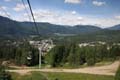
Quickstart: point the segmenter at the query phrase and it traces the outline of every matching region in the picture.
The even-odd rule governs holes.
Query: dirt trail
[[[74,73],[85,73],[92,74],[105,75],[113,75],[114,76],[116,71],[117,71],[118,66],[119,68],[120,62],[120,61],[115,61],[115,62],[109,65],[102,66],[96,67],[97,66],[93,67],[80,68],[76,69],[26,69],[12,70],[6,70],[10,72],[15,72],[20,74],[23,75],[24,75],[32,71],[36,71],[47,72],[61,72]]]

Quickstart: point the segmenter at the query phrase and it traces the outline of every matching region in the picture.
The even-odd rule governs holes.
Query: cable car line
[[[21,0],[23,5],[25,8],[25,10],[29,19],[30,22],[31,20],[31,16],[29,15],[29,11],[28,11],[26,6],[24,0]]]
[[[35,19],[32,9],[31,5],[29,0],[27,0],[31,14],[33,19],[34,25],[36,29],[37,35],[39,36],[40,35],[39,32],[36,21],[35,20]]]

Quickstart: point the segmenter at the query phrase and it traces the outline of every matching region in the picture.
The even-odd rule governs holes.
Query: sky
[[[30,1],[35,18],[36,22],[48,22],[53,24],[64,25],[68,25],[72,26],[77,25],[93,25],[98,26],[102,28],[105,28],[110,27],[115,25],[120,24],[120,0],[30,0]],[[23,0],[25,4],[25,7],[22,3],[22,0],[0,0],[0,15],[3,16],[8,17],[14,20],[21,21],[33,21],[30,12],[29,7],[27,3],[27,0]]]

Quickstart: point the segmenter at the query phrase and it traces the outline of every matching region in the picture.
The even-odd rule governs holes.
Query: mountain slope
[[[120,30],[120,24],[119,24],[117,25],[116,25],[107,29],[111,30]]]
[[[105,29],[102,29],[98,27],[89,25],[82,25],[70,26],[56,25],[48,23],[41,23],[39,22],[37,23],[40,34],[41,35],[45,37],[54,37],[55,39],[55,36],[58,41],[58,39],[62,40],[63,41],[66,39],[71,40],[75,41],[74,40],[79,42],[80,41],[95,41],[99,40],[104,41],[119,41],[120,39],[120,34],[119,34],[120,32],[119,25],[117,25],[113,27]],[[34,28],[34,23],[32,22],[18,22],[5,17],[0,16],[0,39],[4,38],[2,37],[8,38],[6,39],[13,38],[18,39],[18,37],[24,37],[32,35],[35,35],[36,33],[35,26]],[[72,36],[71,38],[66,38],[66,37],[64,38],[64,36],[68,35],[66,36]],[[58,35],[60,36],[57,37],[56,37],[56,34],[60,34]],[[75,35],[79,35],[77,36],[75,36]],[[60,38],[63,37],[63,38],[64,39]],[[73,35],[74,33],[74,35],[73,37]],[[58,38],[59,37],[61,37],[59,38]]]
[[[48,23],[42,23],[38,22],[37,24],[39,31],[41,35],[53,35],[57,33],[62,34],[88,34],[95,33],[93,34],[97,33],[95,32],[106,33],[111,31],[108,31],[108,29],[111,30],[120,30],[120,25],[118,25],[114,26],[107,29],[102,29],[98,27],[89,25],[80,25],[72,26],[56,25]],[[34,26],[34,23],[32,22],[18,22],[5,17],[0,16],[0,35],[19,35],[23,36],[28,35],[32,35],[36,34],[36,30]],[[110,32],[109,34],[107,35],[111,34]]]
[[[101,30],[102,29],[94,26],[86,25],[79,25],[71,27],[71,26],[56,25],[48,23],[41,23],[39,22],[37,23],[39,31],[41,35],[48,35],[52,34],[52,35],[56,33],[63,34],[84,34],[94,32]],[[31,35],[36,34],[36,30],[34,26],[34,23],[32,22],[20,22],[14,21],[5,17],[0,16],[0,34],[3,35]]]
[[[20,35],[24,35],[22,34],[26,35],[27,33],[26,32],[27,30],[19,24],[19,22],[11,20],[11,19],[4,17],[0,16],[0,35],[15,35],[13,36],[17,35],[15,36]]]
[[[84,33],[82,34],[87,33],[94,32],[102,29],[94,26],[84,25],[79,25],[71,27],[72,26],[68,26],[56,25],[48,23],[37,23],[39,30],[41,34],[52,34],[56,33],[65,34],[79,34]],[[30,22],[22,22],[21,25],[32,30],[34,29],[35,32],[34,24]]]

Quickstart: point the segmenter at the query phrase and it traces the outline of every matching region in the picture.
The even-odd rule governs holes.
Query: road
[[[109,65],[101,66],[88,67],[75,69],[26,69],[12,70],[6,70],[10,72],[15,72],[20,74],[23,75],[24,75],[31,72],[32,71],[48,72],[60,72],[73,73],[84,73],[91,74],[104,75],[110,75],[114,76],[120,64],[120,61],[115,61],[115,62]]]

